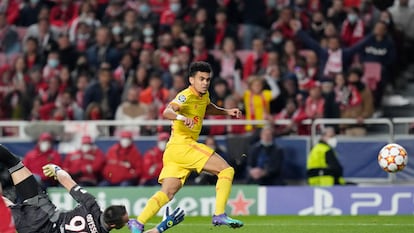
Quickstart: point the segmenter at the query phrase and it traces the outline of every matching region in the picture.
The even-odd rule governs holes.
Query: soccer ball
[[[378,162],[380,167],[387,172],[392,173],[398,172],[404,169],[407,164],[408,160],[408,156],[406,150],[400,145],[393,143],[384,146],[380,151],[378,157]]]

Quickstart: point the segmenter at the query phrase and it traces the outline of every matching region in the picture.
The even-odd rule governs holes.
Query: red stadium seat
[[[0,66],[6,65],[8,63],[8,59],[6,54],[4,53],[0,53]]]
[[[14,53],[9,55],[8,56],[7,60],[8,64],[13,65],[18,57],[20,57],[24,55],[21,53]]]
[[[15,28],[18,35],[20,41],[22,41],[25,36],[27,31],[27,27],[17,27]]]
[[[243,64],[244,64],[249,54],[253,53],[252,52],[251,50],[238,50],[236,53],[237,55],[240,59],[242,63]]]
[[[362,81],[372,90],[376,90],[378,82],[381,80],[381,67],[380,63],[374,62],[366,62],[363,64],[364,70],[364,74],[362,78]]]

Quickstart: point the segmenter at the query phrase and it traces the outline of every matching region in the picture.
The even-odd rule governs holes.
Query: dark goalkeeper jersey
[[[101,216],[102,212],[93,195],[90,194],[85,190],[79,186],[76,186],[71,189],[70,193],[73,198],[80,204],[72,210],[63,212],[60,214],[59,219],[56,223],[55,227],[56,231],[54,232],[81,233],[105,233],[110,232],[103,225],[101,221]]]

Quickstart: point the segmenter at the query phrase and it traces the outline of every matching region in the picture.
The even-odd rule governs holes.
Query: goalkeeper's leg
[[[8,169],[16,189],[16,192],[22,200],[26,200],[35,196],[38,195],[41,190],[39,185],[33,175],[23,164],[17,156],[12,153],[4,146],[0,144],[0,163],[4,164]]]

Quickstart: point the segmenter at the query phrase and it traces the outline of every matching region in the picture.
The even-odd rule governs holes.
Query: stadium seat
[[[300,51],[299,49],[299,55],[305,57],[309,54],[308,53],[312,51],[312,50],[305,49],[301,49]]]
[[[237,55],[240,59],[243,65],[244,63],[245,65],[245,62],[249,54],[253,53],[252,52],[251,50],[238,50],[236,53]]]
[[[8,63],[8,59],[6,54],[4,53],[0,53],[0,66],[2,66]]]
[[[252,53],[252,50],[238,50],[237,49],[236,54],[243,64],[244,64],[246,60],[248,55]],[[214,49],[216,50],[210,50],[210,52],[214,57],[215,59],[220,60],[221,54],[222,56],[222,51],[220,50]]]
[[[221,56],[222,53],[221,50],[215,49],[214,50],[210,50],[210,52],[214,57],[215,59],[219,60]]]
[[[12,54],[11,54],[7,56],[7,60],[8,64],[13,65],[15,63],[16,59],[24,55],[21,53],[14,53]]]
[[[17,27],[15,28],[19,38],[19,41],[22,41],[25,36],[27,31],[27,27]]]
[[[362,81],[372,90],[376,90],[378,82],[381,80],[381,67],[380,63],[374,62],[365,62],[363,65],[364,70],[364,74],[362,78]]]

